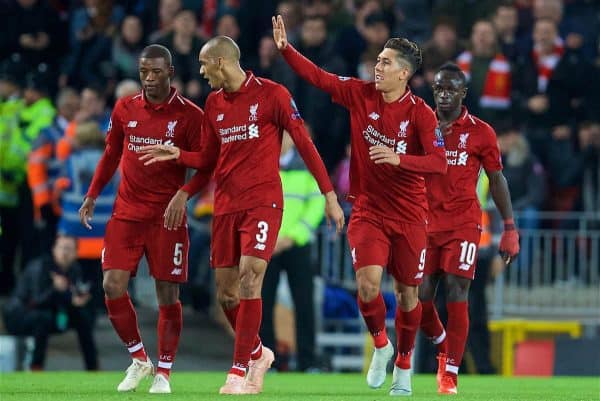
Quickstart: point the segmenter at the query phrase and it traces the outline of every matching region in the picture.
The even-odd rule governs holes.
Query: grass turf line
[[[225,372],[174,372],[170,383],[174,392],[169,396],[149,394],[150,379],[144,380],[136,392],[128,393],[118,393],[115,388],[125,374],[120,372],[43,372],[29,373],[0,374],[0,401],[46,400],[50,401],[107,400],[135,400],[164,398],[170,401],[181,400],[217,400],[232,399],[232,396],[219,396],[218,391],[226,376]],[[533,378],[506,378],[498,376],[472,376],[464,375],[459,378],[459,396],[454,398],[464,401],[486,400],[491,401],[600,401],[600,379],[575,377]],[[363,374],[269,374],[265,381],[265,391],[259,396],[243,396],[248,399],[295,401],[339,400],[358,401],[390,400],[388,393],[391,380],[391,373],[382,388],[375,390],[368,389]],[[415,375],[413,379],[413,396],[407,399],[418,401],[447,398],[438,395],[434,375]]]

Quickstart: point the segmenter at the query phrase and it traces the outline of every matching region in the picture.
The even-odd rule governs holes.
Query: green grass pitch
[[[218,395],[218,391],[225,378],[225,372],[174,372],[171,380],[173,395],[154,395],[147,392],[151,383],[149,379],[142,382],[137,391],[132,393],[118,393],[115,388],[124,375],[119,372],[84,373],[80,372],[45,372],[41,373],[13,373],[0,375],[0,401],[54,400],[59,401],[96,400],[121,400],[125,401],[163,398],[170,401],[181,400],[192,401],[235,399],[240,397]],[[553,378],[505,378],[498,376],[471,376],[463,375],[460,379],[457,400],[516,401],[600,401],[600,378],[559,377]],[[394,398],[388,395],[391,373],[382,389],[372,390],[367,387],[363,376],[358,374],[269,374],[266,379],[264,392],[260,395],[241,397],[245,399],[295,401],[337,400],[362,401],[387,400]],[[437,395],[434,375],[418,375],[413,378],[413,396],[405,399],[418,400],[438,400],[447,397]]]

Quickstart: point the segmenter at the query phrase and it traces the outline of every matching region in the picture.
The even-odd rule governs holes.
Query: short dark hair
[[[458,65],[452,62],[446,62],[441,66],[439,67],[438,72],[445,71],[456,73],[459,77],[462,82],[462,84],[466,86],[467,82],[466,76],[465,75]]]
[[[421,50],[417,44],[405,38],[390,38],[386,43],[383,48],[388,48],[396,50],[398,53],[398,57],[404,60],[409,63],[411,70],[411,75],[415,73],[420,67],[422,63],[422,55]]]
[[[142,51],[139,58],[163,58],[169,67],[172,65],[172,57],[170,51],[164,46],[157,44],[153,44],[145,47]]]

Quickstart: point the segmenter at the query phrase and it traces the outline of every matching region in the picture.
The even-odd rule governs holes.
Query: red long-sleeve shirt
[[[121,161],[122,175],[116,200],[113,209],[113,217],[119,219],[160,223],[169,201],[185,181],[186,168],[172,161],[146,166],[139,159],[139,148],[146,145],[159,144],[171,144],[187,150],[200,150],[200,133],[204,114],[202,110],[172,88],[169,96],[163,104],[153,104],[147,101],[143,93],[120,99],[114,107],[106,140],[106,147],[92,180],[87,196],[95,199],[111,178]]]
[[[283,199],[281,182],[279,174],[279,160],[283,130],[288,131],[308,168],[318,182],[321,192],[326,193],[333,190],[328,174],[318,153],[304,126],[303,121],[290,94],[283,86],[266,79],[255,77],[252,72],[247,72],[247,79],[238,91],[230,93],[220,90],[210,94],[205,105],[206,114],[203,126],[201,152],[190,152],[182,151],[178,162],[198,170],[196,174],[182,189],[191,195],[206,185],[213,173],[215,182],[215,215],[225,214],[261,206],[283,208]]]
[[[433,174],[426,176],[428,201],[430,209],[428,231],[433,232],[455,230],[461,228],[475,228],[480,226],[482,214],[476,191],[478,179],[482,167],[488,172],[503,170],[501,158],[494,130],[487,123],[472,115],[463,107],[462,113],[452,126],[450,134],[444,137],[448,168],[447,175]]]
[[[447,165],[441,133],[437,129],[437,120],[435,115],[422,99],[412,94],[408,88],[405,94],[397,101],[390,103],[384,101],[380,92],[376,90],[374,83],[368,83],[357,79],[335,75],[322,70],[295,50],[292,46],[288,45],[281,53],[295,72],[313,85],[330,94],[333,101],[347,108],[350,112],[351,126],[351,155],[349,200],[354,201],[355,208],[368,210],[390,218],[413,223],[425,224],[427,216],[427,201],[423,173],[445,173]],[[376,164],[370,159],[369,148],[374,145],[390,146],[399,156],[401,165]]]

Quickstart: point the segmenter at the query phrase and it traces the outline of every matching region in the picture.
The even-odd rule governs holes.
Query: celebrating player
[[[425,276],[418,292],[423,308],[421,327],[425,333],[438,346],[438,392],[442,394],[457,394],[457,376],[467,338],[469,322],[468,311],[468,291],[475,274],[476,256],[480,238],[482,213],[476,192],[476,186],[482,165],[489,178],[490,193],[504,221],[504,230],[498,249],[507,265],[519,252],[519,237],[515,227],[509,192],[502,170],[500,155],[494,130],[486,123],[469,113],[462,103],[467,91],[465,75],[456,64],[448,63],[440,68],[434,78],[433,89],[437,116],[441,124],[450,127],[443,133],[449,167],[446,175],[434,174],[427,176],[429,210],[428,243],[425,262]],[[433,302],[438,283],[442,278],[445,284],[448,316],[447,333],[441,323]]]
[[[145,254],[148,261],[150,274],[154,277],[159,308],[158,329],[158,367],[150,393],[170,393],[169,374],[175,358],[182,326],[182,307],[179,301],[179,283],[187,281],[187,257],[189,242],[186,227],[168,231],[162,224],[163,213],[170,199],[184,182],[186,168],[171,161],[163,166],[143,168],[137,153],[143,145],[169,143],[191,151],[200,149],[200,132],[203,119],[203,111],[178,93],[170,84],[174,71],[169,50],[161,45],[151,45],[143,49],[139,61],[139,74],[143,89],[141,93],[120,99],[113,110],[104,153],[99,163],[86,197],[79,211],[81,223],[89,229],[95,206],[95,200],[121,163],[122,176],[112,216],[107,225],[102,256],[104,276],[103,284],[108,315],[117,333],[128,349],[133,359],[125,378],[118,386],[118,391],[134,391],[141,380],[154,372],[154,367],[145,350],[139,332],[136,313],[127,292],[130,277],[135,276],[140,258]]]
[[[398,352],[394,368],[390,395],[408,395],[412,393],[410,373],[410,358],[421,316],[421,306],[417,294],[417,287],[422,280],[426,248],[426,233],[427,203],[423,173],[444,173],[447,167],[442,138],[434,113],[421,99],[413,95],[406,83],[421,64],[421,52],[417,45],[407,39],[395,38],[388,40],[377,59],[374,83],[331,74],[317,67],[288,44],[283,19],[278,16],[272,20],[274,40],[285,59],[295,72],[310,83],[330,94],[333,100],[349,110],[351,119],[351,160],[350,175],[351,185],[349,197],[354,203],[348,230],[348,238],[357,279],[359,309],[374,340],[375,348],[367,376],[367,384],[373,388],[381,387],[385,380],[387,364],[394,354],[394,348],[387,336],[385,324],[386,310],[380,288],[384,265],[393,277],[398,305],[395,322]]]
[[[161,145],[149,146],[143,159],[149,164],[159,161],[176,159],[178,163],[198,169],[196,175],[173,198],[165,213],[165,225],[169,228],[176,228],[180,226],[188,197],[208,182],[213,172],[216,184],[214,217],[212,228],[211,258],[215,273],[218,299],[235,331],[235,346],[233,362],[225,383],[220,390],[220,394],[255,394],[262,391],[264,376],[274,359],[273,352],[262,345],[258,336],[262,310],[261,290],[263,277],[276,242],[282,216],[283,198],[279,169],[279,159],[283,129],[289,132],[298,150],[326,198],[326,217],[334,220],[338,231],[344,227],[344,216],[324,166],[306,130],[293,100],[284,87],[271,81],[256,77],[252,72],[243,70],[239,64],[240,50],[230,37],[220,36],[207,41],[199,53],[200,72],[215,91],[210,94],[205,104],[206,114],[203,126],[201,153],[187,152],[177,147]]]

